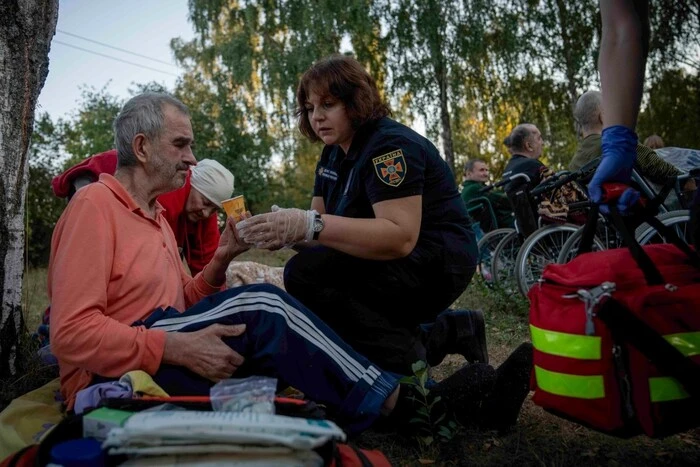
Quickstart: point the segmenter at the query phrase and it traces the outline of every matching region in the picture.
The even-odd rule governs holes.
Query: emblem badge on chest
[[[390,186],[399,186],[406,176],[407,168],[405,157],[400,149],[372,159],[376,174],[382,182]]]

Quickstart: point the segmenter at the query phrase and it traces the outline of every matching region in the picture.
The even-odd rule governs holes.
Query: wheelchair
[[[577,230],[579,226],[567,222],[567,218],[558,219],[546,218],[538,215],[536,204],[542,196],[586,175],[582,170],[573,173],[559,172],[530,191],[528,187],[529,177],[525,174],[516,174],[497,183],[494,187],[521,180],[527,183],[509,193],[509,198],[515,214],[515,229],[507,229],[503,232],[494,233],[492,238],[483,237],[482,243],[491,245],[499,235],[500,239],[491,256],[491,269],[494,284],[509,292],[516,289],[524,296],[529,289],[540,277],[544,266],[556,261],[561,248],[570,235]]]
[[[692,243],[690,227],[690,213],[687,208],[688,196],[682,191],[681,186],[690,178],[694,178],[700,175],[700,169],[692,170],[671,178],[657,191],[642,175],[636,168],[632,170],[632,181],[648,204],[646,208],[647,212],[655,212],[656,216],[664,225],[673,227],[676,235],[688,242]],[[605,216],[598,214],[598,224],[591,251],[599,251],[605,249],[618,248],[622,246],[622,237]],[[665,238],[657,232],[654,227],[645,222],[640,225],[634,227],[634,237],[640,245],[666,242]],[[557,262],[563,264],[574,258],[577,254],[583,230],[582,228],[568,239],[557,258]],[[675,199],[680,201],[682,209],[672,209],[672,205],[666,204],[672,189],[675,193]],[[598,160],[590,162],[597,164]]]
[[[498,228],[498,218],[491,202],[486,196],[471,199],[467,204],[467,210],[470,216],[475,222],[471,225],[476,234],[479,254],[478,261],[478,270],[487,285],[492,284],[491,265],[491,258],[493,250],[505,234],[509,233],[514,229],[508,228]]]
[[[468,201],[466,204],[467,211],[470,217],[475,221],[472,225],[472,227],[477,234],[477,240],[480,240],[486,233],[491,231],[497,227],[497,217],[494,209],[490,201],[487,197],[478,197]]]

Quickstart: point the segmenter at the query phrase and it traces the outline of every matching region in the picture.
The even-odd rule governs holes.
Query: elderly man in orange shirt
[[[62,391],[71,409],[77,392],[95,383],[115,379],[132,370],[145,370],[169,394],[207,395],[213,382],[233,376],[272,375],[303,391],[311,399],[326,404],[341,425],[353,433],[366,428],[381,415],[388,415],[401,425],[416,413],[410,388],[399,385],[397,376],[383,371],[353,350],[317,317],[284,291],[268,284],[250,285],[221,291],[229,261],[248,248],[239,239],[233,219],[229,217],[212,260],[194,278],[188,275],[179,259],[176,240],[157,200],[158,195],[182,187],[190,167],[196,164],[191,148],[194,138],[187,108],[178,100],[165,94],[147,93],[131,98],[113,123],[119,164],[114,176],[103,173],[97,181],[76,192],[54,230],[48,280],[52,309],[50,328],[52,346],[59,363]],[[531,347],[517,350],[498,370],[482,363],[465,366],[430,392],[442,397],[447,412],[501,428],[513,424],[529,388]],[[76,225],[92,225],[91,229],[70,228]]]

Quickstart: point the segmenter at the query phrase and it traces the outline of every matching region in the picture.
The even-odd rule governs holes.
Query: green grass
[[[49,303],[47,291],[47,270],[44,268],[32,268],[25,272],[24,276],[22,297],[23,303],[24,318],[27,329],[33,332],[41,321],[44,311]]]
[[[38,342],[31,338],[31,334],[36,330],[41,321],[44,312],[49,302],[47,294],[47,272],[45,268],[26,270],[23,279],[22,302],[25,333],[20,342],[20,350],[17,361],[17,375],[0,380],[0,409],[4,408],[15,397],[37,388],[58,376],[58,369],[54,366],[44,366],[35,355],[38,349]]]
[[[441,465],[450,466],[473,465],[526,465],[571,467],[580,465],[633,466],[661,465],[666,466],[700,465],[700,429],[658,440],[640,436],[625,440],[595,432],[547,413],[528,400],[524,405],[518,424],[509,435],[499,436],[492,432],[461,431],[450,442],[421,449],[416,441],[395,435],[369,431],[352,441],[361,447],[380,449],[397,465]],[[498,365],[520,343],[529,339],[527,320],[528,305],[526,300],[516,294],[488,288],[476,278],[454,305],[459,308],[481,309],[485,314],[491,364]],[[25,275],[24,303],[27,328],[34,331],[48,302],[46,295],[46,270],[29,270]],[[0,403],[4,403],[17,396],[42,384],[55,373],[55,369],[45,369],[34,363],[26,366],[21,375],[9,381],[1,382]],[[244,261],[255,261],[274,266],[282,266],[293,253],[290,249],[273,252],[249,251],[237,259]],[[443,364],[433,369],[432,374],[438,380],[450,374],[465,363],[460,356],[448,356]],[[28,341],[23,347],[27,361],[31,362],[34,349]]]

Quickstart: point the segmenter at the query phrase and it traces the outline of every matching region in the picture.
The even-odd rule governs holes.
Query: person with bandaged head
[[[348,56],[334,55],[315,62],[303,75],[297,90],[297,114],[300,130],[308,139],[325,143],[317,168],[310,210],[274,207],[271,212],[254,216],[237,224],[242,240],[259,248],[274,249],[291,246],[300,251],[285,265],[284,278],[286,290],[320,317],[356,349],[388,370],[403,374],[412,374],[411,365],[419,359],[429,361],[439,363],[446,352],[463,354],[471,361],[487,361],[483,321],[480,312],[441,315],[450,325],[437,325],[443,331],[437,344],[418,331],[421,323],[432,322],[465,291],[475,271],[477,252],[476,241],[465,206],[460,197],[452,171],[431,142],[411,129],[389,118],[390,110],[381,100],[374,80],[358,61]],[[456,329],[465,336],[461,350],[442,346]]]
[[[182,188],[160,195],[157,200],[164,207],[164,215],[175,235],[182,256],[186,261],[193,276],[200,272],[211,260],[218,245],[220,237],[216,213],[221,207],[221,202],[231,196],[234,188],[234,175],[219,162],[209,159],[203,159],[192,168]],[[114,174],[117,168],[117,150],[114,149],[91,156],[53,179],[52,186],[55,196],[71,198],[76,190],[87,184],[97,181],[101,173]]]

